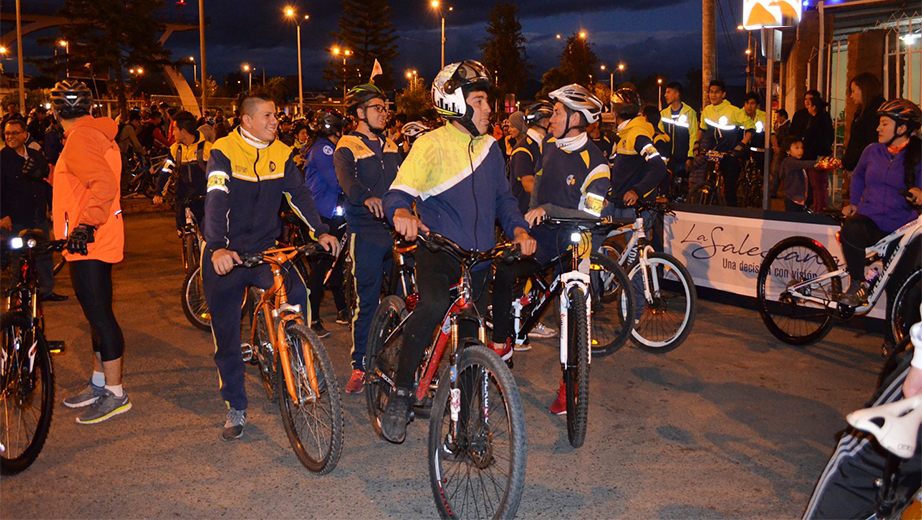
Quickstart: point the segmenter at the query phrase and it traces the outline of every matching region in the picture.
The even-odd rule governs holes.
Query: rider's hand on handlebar
[[[523,255],[532,255],[535,253],[537,244],[535,239],[530,236],[524,228],[516,228],[514,234],[513,243],[518,245],[520,250]]]
[[[842,208],[842,212],[843,216],[848,217],[850,217],[856,213],[857,209],[858,208],[854,205],[849,204]]]
[[[922,205],[922,189],[917,187],[913,187],[908,190],[908,194],[906,198],[910,203],[916,206]]]
[[[546,212],[542,207],[538,207],[527,212],[524,217],[530,228],[532,228],[536,225],[540,223],[546,217]]]
[[[629,207],[634,205],[638,201],[639,197],[633,190],[629,190],[629,191],[625,193],[622,200],[625,206]]]
[[[383,206],[382,199],[375,197],[370,197],[363,203],[369,211],[373,214],[375,218],[383,218],[384,216]]]
[[[160,205],[164,203],[163,197],[159,195],[155,195],[152,200],[153,205]]]
[[[429,230],[418,218],[405,208],[400,208],[395,211],[393,219],[394,228],[397,232],[405,237],[409,241],[415,241],[419,231],[428,232]]]
[[[213,265],[216,273],[223,276],[229,273],[237,265],[243,263],[237,252],[222,248],[215,251],[212,256]]]
[[[318,239],[318,243],[327,251],[331,253],[334,256],[338,256],[340,249],[340,244],[338,240],[334,236],[327,234],[322,234]]]

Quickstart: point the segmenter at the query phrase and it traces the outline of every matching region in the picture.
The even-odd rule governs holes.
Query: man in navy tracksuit
[[[266,289],[273,285],[273,277],[268,263],[252,268],[237,267],[241,262],[240,254],[259,253],[273,247],[282,227],[279,211],[283,198],[327,250],[338,253],[339,241],[326,233],[328,229],[321,221],[309,190],[303,186],[300,174],[292,158],[292,149],[275,139],[278,122],[274,103],[270,99],[257,95],[246,97],[241,105],[242,121],[240,126],[214,144],[207,167],[207,190],[203,233],[206,241],[202,262],[202,273],[205,296],[211,315],[212,330],[216,346],[214,358],[219,371],[221,395],[229,407],[221,438],[229,441],[241,437],[246,421],[247,399],[244,384],[244,363],[240,346],[240,312],[246,287],[252,285]],[[287,287],[290,303],[300,305],[308,320],[307,293],[302,280],[292,276]]]
[[[395,178],[401,160],[396,144],[385,136],[387,105],[386,96],[375,85],[365,84],[351,88],[346,100],[349,112],[358,120],[356,131],[339,139],[334,155],[334,164],[338,181],[347,200],[345,213],[348,229],[351,235],[350,250],[352,255],[357,301],[357,308],[353,318],[352,376],[346,386],[346,393],[359,393],[363,390],[365,370],[364,359],[371,320],[379,302],[383,268],[391,262],[394,239],[384,219],[382,198]]]

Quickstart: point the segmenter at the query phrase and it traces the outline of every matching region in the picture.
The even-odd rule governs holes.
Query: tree
[[[395,81],[393,63],[398,54],[396,43],[397,38],[391,21],[392,15],[387,0],[342,0],[343,11],[339,23],[340,32],[331,34],[339,43],[340,53],[332,55],[328,65],[324,70],[324,79],[330,81],[341,87],[344,80],[347,88],[357,84],[367,82],[377,58],[384,72],[374,78],[375,83],[384,91],[393,88]],[[346,49],[352,54],[346,57],[344,66],[343,59]]]
[[[274,77],[268,79],[264,85],[254,86],[252,93],[263,95],[270,98],[275,103],[278,108],[287,103],[288,89],[285,78],[281,77]]]
[[[499,2],[491,9],[488,21],[486,39],[478,46],[483,52],[481,61],[490,70],[496,73],[496,86],[501,94],[513,93],[519,96],[528,78],[530,68],[525,47],[526,39],[522,34],[522,27],[518,19],[518,10],[515,4],[504,2]]]
[[[398,112],[406,114],[410,119],[418,119],[421,114],[432,107],[432,101],[429,89],[425,88],[420,79],[416,82],[406,87],[402,92],[398,92],[395,100]]]
[[[169,64],[169,51],[164,49],[156,37],[164,31],[164,26],[156,21],[154,14],[162,5],[162,0],[66,0],[58,14],[76,23],[60,26],[62,38],[70,43],[66,63],[46,63],[44,67],[55,73],[70,71],[73,76],[95,76],[110,73],[109,87],[116,95],[120,113],[127,113],[125,74],[129,68],[142,66],[147,74],[162,70],[163,66]]]
[[[544,86],[539,93],[539,97],[567,84],[576,83],[588,87],[590,83],[590,77],[598,67],[598,58],[592,50],[589,41],[575,33],[567,38],[565,47],[560,56],[560,66],[550,69],[542,78]]]

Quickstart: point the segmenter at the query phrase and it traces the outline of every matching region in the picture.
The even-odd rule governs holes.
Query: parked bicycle
[[[752,207],[761,209],[763,201],[763,175],[760,167],[756,162],[754,157],[751,155],[743,162],[737,186],[737,194],[738,206],[742,208]],[[754,152],[764,152],[763,148],[750,148]]]
[[[54,251],[61,251],[66,241],[62,240],[47,242],[40,241],[36,233],[26,232],[10,240],[8,253],[13,257],[11,283],[5,290],[7,311],[0,316],[0,406],[0,473],[7,475],[18,473],[28,468],[40,454],[48,435],[53,414],[55,377],[51,354],[63,350],[63,342],[50,341],[45,337],[42,307],[38,297],[38,275],[35,266],[37,255]]]
[[[868,303],[855,308],[841,304],[837,300],[851,280],[845,268],[839,268],[835,259],[823,245],[809,237],[797,236],[784,239],[769,250],[762,261],[757,281],[757,297],[760,316],[770,332],[781,341],[794,345],[808,345],[820,340],[826,336],[837,320],[847,320],[856,315],[866,315],[876,306],[909,244],[922,236],[922,215],[919,218],[901,227],[866,249],[865,277],[869,285]],[[887,318],[889,331],[898,344],[908,333],[910,326],[920,320],[919,305],[922,298],[922,267],[917,266],[907,275],[896,281],[894,298],[887,302]]]
[[[433,251],[443,251],[460,263],[463,275],[452,289],[454,300],[424,357],[416,375],[414,414],[429,414],[428,460],[431,489],[440,515],[449,518],[511,518],[515,515],[523,490],[527,454],[525,420],[518,388],[509,369],[496,353],[485,346],[486,330],[483,320],[474,305],[470,273],[474,265],[503,258],[513,251],[514,246],[507,244],[482,253],[463,250],[455,243],[435,233],[420,236],[420,243]],[[382,300],[373,318],[367,349],[365,394],[369,416],[374,430],[381,435],[380,421],[395,381],[405,324],[409,315],[402,297],[391,295]]]
[[[190,203],[204,199],[203,195],[175,201],[175,204],[186,206],[185,211],[185,224],[180,232],[182,244],[182,258],[185,275],[182,285],[181,296],[181,303],[185,315],[191,324],[204,331],[210,332],[211,318],[205,298],[200,264],[201,260],[203,239],[199,226],[192,211],[187,207]]]
[[[615,260],[626,272],[635,296],[634,325],[631,334],[633,342],[645,350],[662,353],[673,350],[682,344],[692,330],[697,312],[697,291],[691,276],[686,267],[673,255],[654,251],[644,229],[643,212],[651,211],[658,214],[660,219],[671,212],[667,203],[659,202],[644,203],[639,201],[634,207],[636,216],[633,223],[624,225],[609,234],[601,249],[604,255]],[[592,351],[598,355],[607,355],[615,351],[610,349],[606,351]],[[632,233],[625,246],[620,246],[626,233]],[[628,311],[626,306],[621,312]],[[607,294],[614,288],[608,288]]]
[[[169,156],[168,151],[152,152],[148,160],[141,160],[131,154],[126,160],[126,169],[127,173],[122,180],[121,187],[121,197],[142,196],[152,199],[157,193],[157,179]],[[175,185],[172,192],[169,191],[169,185],[166,192],[171,193],[175,192]],[[171,182],[170,186],[176,184]]]
[[[312,472],[325,475],[334,469],[340,458],[342,450],[344,421],[340,392],[331,361],[322,342],[306,325],[300,305],[290,305],[285,287],[285,274],[293,260],[318,248],[316,243],[296,248],[286,247],[268,250],[262,253],[240,255],[244,268],[270,263],[274,282],[268,291],[252,287],[248,289],[247,307],[252,310],[250,341],[241,345],[244,360],[259,367],[265,390],[271,400],[277,400],[290,445],[301,463]]]
[[[725,157],[731,154],[725,152],[721,152],[714,150],[710,150],[705,153],[707,157],[705,182],[694,189],[689,197],[689,203],[693,204],[726,206],[725,184],[720,165]]]

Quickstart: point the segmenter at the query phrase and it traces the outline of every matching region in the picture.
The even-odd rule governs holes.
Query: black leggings
[[[103,362],[113,361],[122,357],[124,350],[124,339],[122,331],[114,315],[112,308],[112,264],[97,260],[76,260],[68,262],[74,291],[86,318],[90,325],[93,351],[99,353]]]
[[[841,228],[840,239],[844,258],[848,272],[852,280],[863,280],[866,261],[866,255],[865,248],[874,244],[886,235],[871,219],[864,215],[856,214],[845,220]]]

